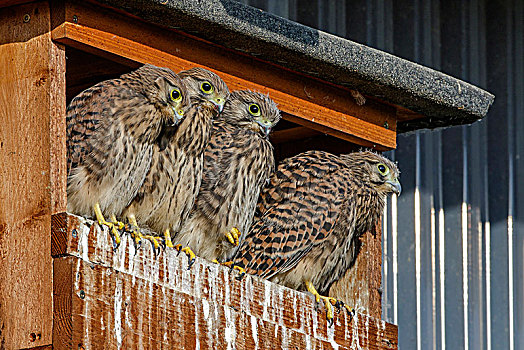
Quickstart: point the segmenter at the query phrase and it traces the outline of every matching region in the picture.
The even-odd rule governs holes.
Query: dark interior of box
[[[85,89],[101,81],[115,78],[140,66],[140,64],[129,62],[122,63],[117,60],[113,60],[70,47],[66,47],[66,94],[68,105],[72,98]],[[277,162],[287,157],[309,150],[323,150],[337,154],[350,152],[362,147],[329,135],[324,134],[284,119],[282,119],[274,129],[272,135],[272,139],[275,150],[275,155]]]

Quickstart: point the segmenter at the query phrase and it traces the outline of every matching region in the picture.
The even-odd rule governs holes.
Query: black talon
[[[245,277],[245,273],[243,272],[239,274],[240,275],[235,278],[239,281],[240,281]]]
[[[158,256],[160,252],[160,247],[155,247],[155,245],[153,241],[150,241],[150,243],[151,243],[154,254],[154,256],[155,260]]]
[[[338,300],[337,301],[334,306],[335,306],[336,310],[337,308],[337,313],[340,313],[341,312],[341,308],[345,305],[344,304],[342,301]]]
[[[190,260],[188,266],[188,270],[190,270],[192,266],[195,262],[195,258],[194,258]]]
[[[332,327],[334,323],[334,318],[330,319],[327,320],[328,323],[328,327]]]
[[[116,237],[112,234],[110,234],[112,240],[113,250],[114,251],[116,251],[118,247],[118,244],[116,242]]]

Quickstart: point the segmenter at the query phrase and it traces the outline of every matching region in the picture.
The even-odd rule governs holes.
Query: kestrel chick
[[[269,132],[281,118],[277,105],[267,96],[253,91],[233,91],[230,96],[220,116],[214,121],[212,137],[205,152],[202,184],[194,207],[189,218],[175,237],[177,242],[190,247],[200,256],[211,260],[229,258],[235,249],[235,239],[238,246],[238,234],[249,228],[253,217],[260,190],[274,169],[273,147],[268,139]],[[230,239],[230,243],[225,239],[224,235]]]
[[[212,72],[201,68],[192,69],[178,73],[187,88],[190,106],[183,121],[177,127],[166,128],[153,149],[152,163],[143,185],[125,213],[135,225],[146,226],[152,230],[164,236],[166,246],[173,247],[170,238],[172,232],[178,232],[182,224],[187,218],[194,203],[200,187],[202,177],[203,157],[204,150],[208,144],[212,127],[212,120],[223,107],[225,102],[229,95],[229,89],[219,76]],[[151,236],[146,236],[157,248],[159,244],[157,239]],[[192,263],[194,256],[191,251],[185,247],[185,252],[189,255]]]
[[[111,226],[116,245],[121,241],[114,225],[123,226],[115,220],[135,196],[141,186],[150,167],[154,144],[166,126],[178,125],[183,116],[183,111],[188,102],[185,88],[180,77],[170,70],[149,65],[145,65],[135,71],[125,74],[119,78],[101,82],[82,92],[72,100],[67,109],[67,144],[68,166],[67,192],[68,198],[67,208],[69,212],[88,217],[92,216],[94,210],[98,223]],[[107,222],[103,215],[109,215],[113,222]]]
[[[259,211],[249,232],[233,258],[233,265],[245,269],[246,273],[254,274],[297,290],[307,290],[315,295],[317,302],[323,298],[328,312],[328,320],[332,320],[333,314],[332,305],[341,305],[333,298],[320,296],[328,292],[331,285],[345,274],[355,260],[355,239],[364,233],[373,230],[380,219],[387,195],[391,193],[400,194],[399,172],[395,164],[381,155],[366,151],[337,156],[322,151],[309,151],[284,160],[271,178],[270,184],[262,193],[258,207]]]

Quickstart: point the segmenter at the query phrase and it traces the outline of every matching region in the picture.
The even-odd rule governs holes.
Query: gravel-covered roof
[[[96,0],[98,2],[134,15],[148,22],[183,31],[197,36],[209,41],[308,75],[358,90],[363,93],[410,109],[428,117],[400,123],[397,130],[401,132],[424,128],[432,128],[471,123],[485,116],[494,99],[493,95],[473,85],[435,70],[346,39],[308,27],[231,0]]]

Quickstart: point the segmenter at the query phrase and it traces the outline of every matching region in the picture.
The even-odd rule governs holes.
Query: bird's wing
[[[68,158],[67,169],[69,174],[71,169],[75,168],[84,161],[86,156],[91,151],[88,140],[95,135],[99,126],[107,112],[110,105],[109,101],[111,97],[111,91],[119,81],[114,80],[112,81],[105,81],[97,84],[85,90],[75,97],[70,103],[67,109],[66,115],[67,137],[67,154]]]
[[[293,268],[301,258],[326,239],[332,232],[338,219],[339,214],[348,194],[348,186],[343,183],[347,178],[343,164],[338,157],[322,152],[315,151],[304,153],[283,162],[273,176],[270,185],[262,195],[262,209],[233,259],[235,264],[244,268],[249,273],[268,278]]]

